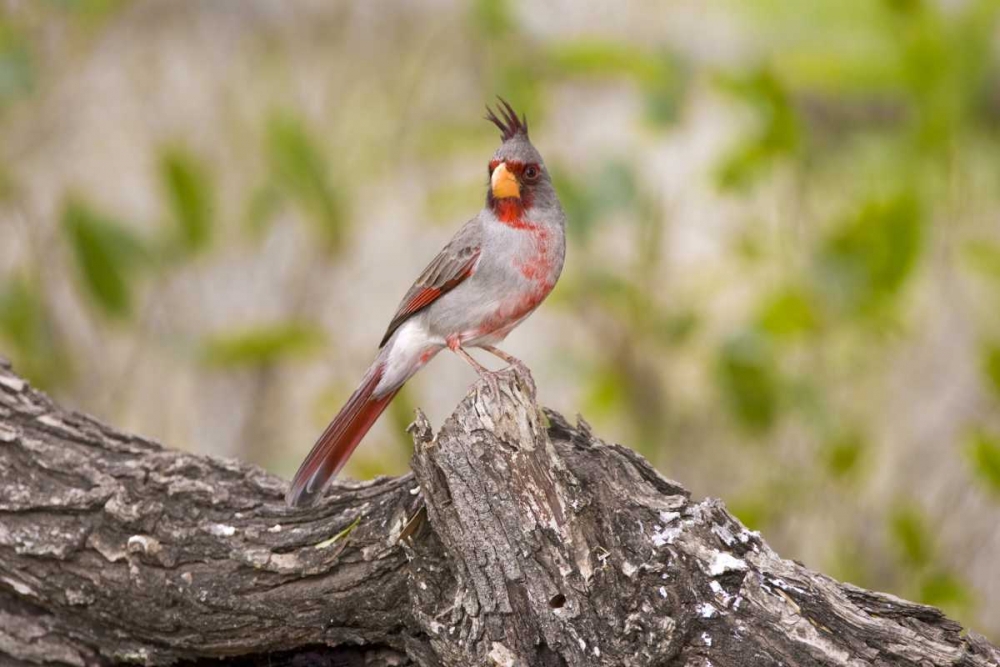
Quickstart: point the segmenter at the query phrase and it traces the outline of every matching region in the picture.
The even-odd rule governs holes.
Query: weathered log
[[[192,664],[202,658],[232,658],[234,664],[471,666],[476,665],[957,665],[1000,665],[1000,650],[933,609],[835,581],[780,557],[730,515],[719,500],[692,501],[684,487],[661,476],[632,450],[599,440],[582,420],[574,427],[555,412],[538,410],[530,377],[517,369],[476,385],[435,437],[422,414],[415,422],[413,473],[399,478],[337,484],[316,508],[291,510],[283,504],[284,481],[248,465],[169,450],[58,407],[0,363],[0,665]]]

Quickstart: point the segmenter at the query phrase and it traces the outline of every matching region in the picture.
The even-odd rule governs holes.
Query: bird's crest
[[[523,134],[526,139],[528,136],[528,128],[526,118],[523,114],[519,119],[509,103],[498,96],[500,117],[487,105],[487,114],[484,118],[491,122],[500,129],[504,141],[509,140],[519,134]]]

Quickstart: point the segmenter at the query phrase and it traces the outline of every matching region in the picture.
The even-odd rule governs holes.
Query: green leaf
[[[840,432],[826,442],[821,452],[822,459],[828,472],[836,478],[843,479],[854,475],[858,472],[865,453],[865,445],[863,437],[858,431],[850,431]]]
[[[990,388],[999,399],[1000,397],[1000,343],[993,343],[985,346],[982,364],[984,374]]]
[[[719,80],[723,88],[744,101],[756,112],[758,122],[756,128],[730,151],[719,166],[717,176],[720,186],[724,188],[740,188],[748,185],[769,167],[776,159],[793,154],[800,145],[800,123],[790,100],[790,96],[783,83],[769,69],[761,68],[746,76],[724,77]]]
[[[773,426],[778,416],[779,400],[779,382],[773,350],[768,338],[755,331],[747,331],[732,338],[725,343],[719,352],[717,363],[717,376],[725,404],[741,426],[755,433],[764,433]]]
[[[359,515],[354,521],[342,530],[332,537],[314,545],[314,549],[324,549],[349,536],[352,531],[360,524],[361,516]]]
[[[9,24],[0,21],[0,108],[13,101],[32,92],[34,87],[36,73],[34,64],[27,40]]]
[[[591,40],[578,40],[554,44],[546,53],[549,67],[562,76],[621,77],[628,77],[640,82],[655,83],[670,76],[672,63],[633,45],[611,41]]]
[[[184,150],[175,148],[164,152],[160,159],[160,168],[163,185],[177,228],[180,245],[187,251],[193,253],[203,250],[209,246],[212,233],[212,216],[213,210],[211,187],[206,171],[194,156]]]
[[[968,585],[959,577],[953,573],[945,570],[931,572],[921,580],[918,598],[919,602],[938,607],[945,607],[954,614],[956,610],[965,610],[972,604],[973,595]]]
[[[50,310],[42,293],[34,283],[18,278],[9,281],[0,288],[0,336],[19,372],[34,384],[44,389],[52,389],[72,377],[72,365],[63,348],[59,343]]]
[[[269,153],[275,180],[311,219],[325,244],[331,251],[336,252],[342,249],[346,232],[346,204],[338,189],[332,185],[328,166],[319,148],[300,120],[292,116],[279,115],[272,118],[268,128]]]
[[[124,317],[130,314],[132,307],[132,282],[135,267],[144,251],[138,239],[120,223],[96,213],[81,203],[70,201],[63,214],[63,230],[72,249],[75,261],[85,289],[96,303],[106,314],[117,317]]]
[[[471,6],[471,13],[473,23],[483,37],[489,40],[497,40],[511,32],[515,27],[513,15],[508,0],[475,0]]]
[[[967,244],[963,247],[962,257],[965,264],[982,275],[996,281],[1000,284],[1000,244],[986,239],[978,239]]]
[[[856,217],[840,225],[823,243],[817,262],[818,285],[835,307],[854,313],[867,313],[883,305],[899,292],[913,272],[923,244],[923,229],[920,212],[915,199],[904,194],[891,199],[871,201],[864,205]]]
[[[588,415],[607,416],[620,411],[625,404],[628,392],[623,371],[616,367],[608,365],[591,372],[588,377],[589,383],[583,400],[584,410]]]
[[[933,554],[933,546],[931,536],[923,516],[916,507],[902,506],[894,510],[890,516],[889,523],[890,536],[898,551],[904,563],[914,568],[922,568],[931,561]]]
[[[966,448],[967,457],[975,475],[994,493],[1000,496],[1000,436],[983,430],[978,430],[972,434]]]
[[[793,337],[815,331],[818,326],[818,317],[814,305],[814,297],[800,288],[790,287],[775,293],[766,300],[759,312],[757,320],[761,329],[777,338],[784,338]]]
[[[325,343],[325,336],[322,330],[311,325],[293,322],[246,329],[232,333],[221,334],[210,337],[203,343],[201,358],[206,365],[217,368],[229,369],[265,366],[289,360],[307,358],[320,350]]]

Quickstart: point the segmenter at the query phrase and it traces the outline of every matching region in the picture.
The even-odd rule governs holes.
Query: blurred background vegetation
[[[357,381],[403,291],[454,230],[480,207],[496,132],[480,116],[498,92],[526,112],[569,215],[571,243],[565,275],[549,302],[508,340],[507,349],[533,366],[544,403],[570,414],[580,411],[604,435],[634,447],[699,495],[717,495],[784,554],[837,577],[943,607],[971,626],[1000,640],[1000,100],[1000,4],[994,0],[637,0],[618,3],[404,0],[353,3],[322,0],[4,0],[0,16],[0,348],[31,381],[71,405],[175,446],[246,459],[288,476]],[[443,354],[401,394],[347,470],[357,478],[405,471],[411,446],[403,430],[418,404],[439,424],[474,378],[464,363]]]

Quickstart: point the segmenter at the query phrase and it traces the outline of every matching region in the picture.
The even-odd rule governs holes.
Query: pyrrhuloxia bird
[[[526,122],[501,98],[500,117],[487,107],[487,118],[501,130],[503,142],[489,163],[489,184],[485,207],[462,227],[438,255],[433,259],[404,297],[381,342],[379,352],[355,392],[319,438],[292,481],[286,500],[293,506],[309,504],[319,496],[405,382],[446,346],[464,359],[483,377],[490,372],[470,356],[464,348],[479,347],[512,364],[521,362],[494,347],[539,306],[553,288],[561,272],[565,255],[565,216],[541,157],[529,140]]]

